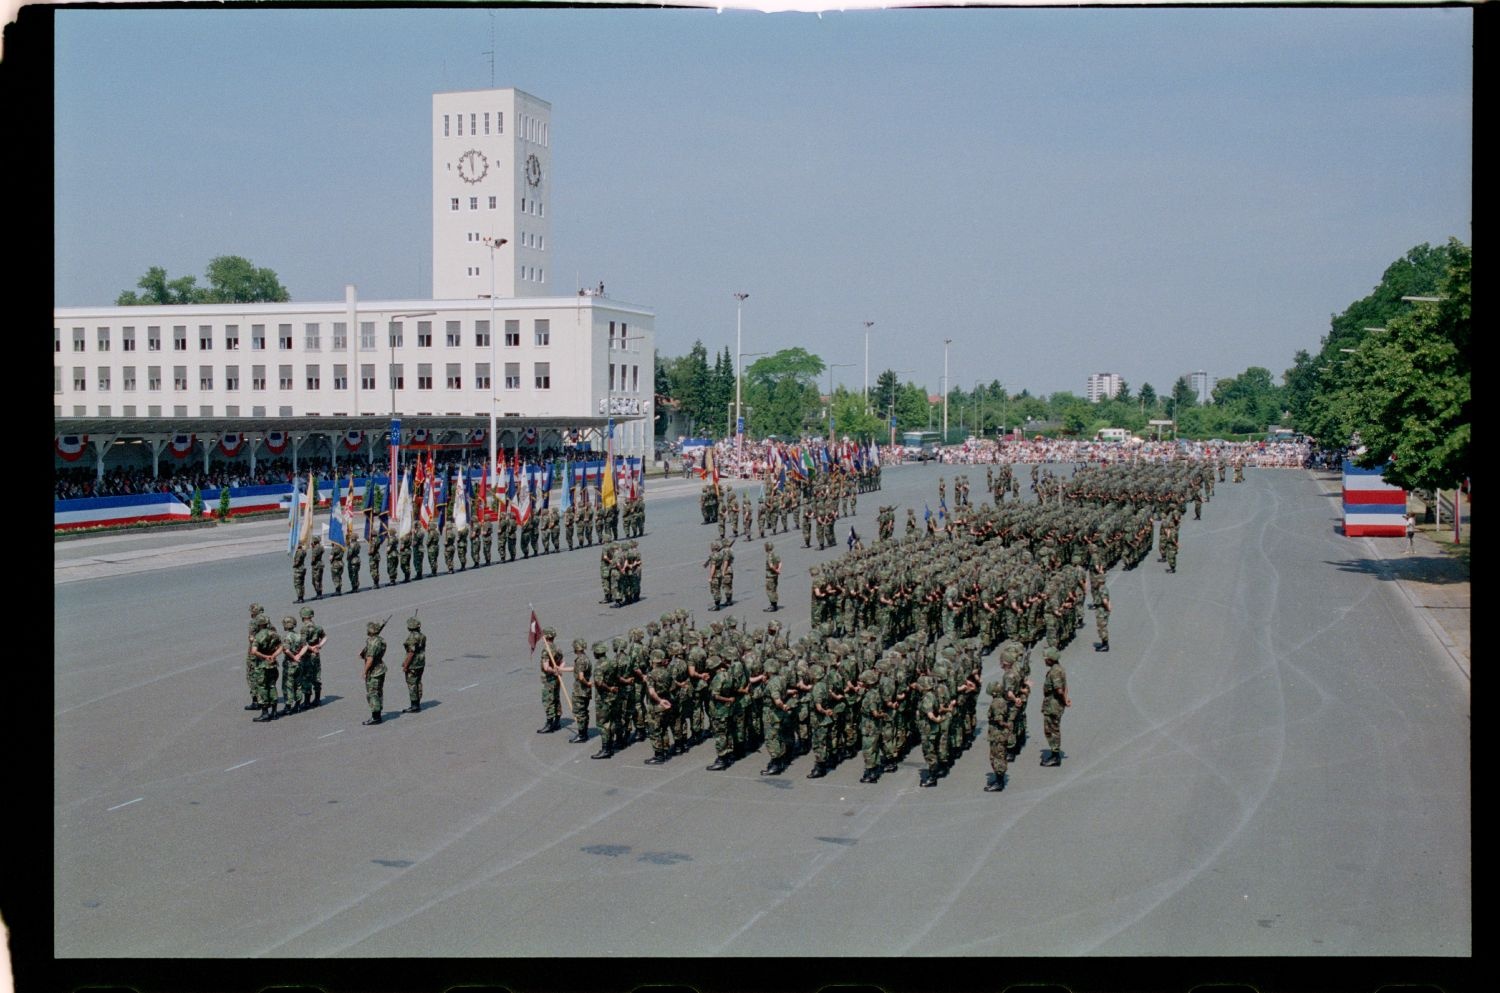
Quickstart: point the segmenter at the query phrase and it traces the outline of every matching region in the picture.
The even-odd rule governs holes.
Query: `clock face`
[[[539,186],[542,178],[542,172],[540,162],[535,154],[529,154],[526,163],[526,177],[529,184],[533,187]]]
[[[472,184],[480,182],[488,172],[488,164],[486,156],[478,150],[469,150],[460,155],[457,162],[457,170],[460,178],[464,181]]]

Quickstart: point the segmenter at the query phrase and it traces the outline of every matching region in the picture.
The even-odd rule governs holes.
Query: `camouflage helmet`
[[[622,637],[616,636],[610,642],[612,649],[617,652],[621,651],[624,647],[626,643],[626,639]]]
[[[321,540],[320,535],[314,534],[311,540],[313,545],[320,544]]]
[[[822,679],[826,673],[823,665],[818,663],[812,663],[808,665],[808,676],[814,681]]]
[[[774,637],[781,631],[781,621],[773,619],[767,624],[767,630],[770,635]]]
[[[1060,655],[1057,648],[1049,645],[1043,650],[1043,657],[1044,661],[1051,662],[1059,661]]]
[[[551,641],[556,638],[556,632],[554,628],[550,627],[544,627],[542,630],[542,635],[546,640]]]
[[[771,552],[774,548],[774,544],[768,540],[763,547],[766,552]]]
[[[268,617],[263,612],[256,615],[252,623],[255,630],[259,630],[265,628],[272,628],[273,626]]]
[[[261,604],[252,602],[249,606],[249,611],[252,617],[255,615],[263,612],[264,608]]]
[[[738,624],[738,618],[731,614],[725,621],[726,628],[732,630],[737,628]]]
[[[997,698],[1003,696],[1003,688],[1000,681],[994,680],[987,684],[985,688],[987,693],[991,696]]]
[[[313,607],[305,606],[300,609],[300,616],[304,619],[311,619],[314,615]]]
[[[645,634],[644,630],[640,628],[632,628],[628,633],[629,640],[636,642],[640,641],[644,638]]]
[[[647,622],[645,626],[646,632],[654,636],[660,632],[661,626],[660,622],[654,619]]]
[[[367,623],[366,627],[367,635],[371,636],[375,636],[380,633],[382,625],[378,622],[371,621]]]
[[[298,620],[293,615],[285,615],[282,620],[283,625],[286,630],[290,630],[294,628]]]
[[[711,670],[721,667],[724,663],[724,659],[717,651],[707,654],[706,664],[707,668]]]
[[[1001,653],[1001,657],[1002,661],[1017,661],[1021,655],[1021,648],[1019,644],[1013,641],[1006,644]]]
[[[581,638],[575,638],[572,643],[572,650],[576,653],[581,653],[587,651],[587,642]]]
[[[651,649],[649,657],[653,664],[664,664],[666,659],[666,654],[660,647]]]
[[[412,616],[406,622],[406,626],[408,630],[415,631],[420,630],[421,624],[419,618]]]
[[[707,657],[707,653],[703,647],[699,646],[695,646],[689,651],[688,656],[689,661],[693,663],[699,663],[705,661]]]
[[[609,649],[604,641],[596,641],[592,647],[592,654],[597,657],[602,657],[606,655]]]
[[[872,687],[878,684],[879,678],[878,673],[873,669],[865,669],[858,677],[860,683],[868,687]]]

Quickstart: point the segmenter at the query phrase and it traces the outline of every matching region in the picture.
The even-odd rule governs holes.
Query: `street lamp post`
[[[868,395],[869,351],[869,340],[870,328],[874,326],[874,321],[864,321],[865,348],[864,375],[864,391],[863,402],[865,414],[869,414],[870,410]]]
[[[741,373],[737,354],[736,367],[736,392],[734,409],[736,445],[737,451],[741,447],[743,438],[741,404]],[[736,352],[740,353],[741,343],[742,309],[744,300],[748,298],[748,292],[737,292],[733,294],[737,301],[736,340]]]
[[[954,339],[944,338],[944,356],[943,391],[942,444],[946,445],[948,440],[948,347]]]
[[[490,366],[490,386],[491,392],[489,418],[489,470],[491,480],[498,481],[497,443],[497,411],[498,401],[496,389],[496,382],[498,375],[497,337],[495,323],[495,274],[496,270],[494,256],[496,249],[508,243],[508,239],[486,236],[482,239],[490,253],[490,320],[489,325],[491,361]]]

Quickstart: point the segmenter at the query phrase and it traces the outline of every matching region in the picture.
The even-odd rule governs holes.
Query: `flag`
[[[460,473],[454,491],[454,507],[453,522],[456,529],[461,534],[467,532],[469,523],[468,503],[464,476]]]
[[[288,554],[292,555],[294,550],[300,543],[300,495],[296,481],[292,481],[289,505],[289,516],[288,521],[289,533]]]
[[[482,521],[489,520],[488,489],[488,477],[489,465],[487,461],[482,470],[477,503],[477,520]]]
[[[537,645],[542,640],[542,630],[535,612],[533,608],[530,615],[527,635],[529,650],[534,653]]]
[[[363,537],[367,542],[371,535],[373,517],[376,512],[372,502],[374,482],[373,469],[368,476],[364,493],[362,497],[363,523]]]
[[[328,536],[330,545],[342,548],[345,544],[345,533],[342,502],[340,494],[340,482],[336,474],[333,480],[333,494],[331,502],[328,529]]]
[[[550,494],[553,482],[554,464],[549,460],[544,466],[542,482],[542,509],[549,509],[550,505]]]
[[[512,505],[513,515],[518,525],[524,525],[528,522],[532,512],[531,501],[531,481],[528,473],[526,479],[519,486],[519,497]],[[521,473],[519,463],[517,463],[517,476]]]
[[[801,454],[804,478],[809,478],[813,475],[815,466],[810,452],[804,449]]]
[[[606,452],[605,463],[600,488],[600,495],[601,505],[606,511],[611,510],[615,507],[616,501],[614,472],[614,459],[612,449],[614,422],[610,419],[607,425]]]
[[[397,503],[396,518],[396,532],[398,537],[404,538],[412,534],[414,513],[412,487],[412,470],[408,469],[402,476]]]
[[[419,518],[423,527],[430,527],[436,518],[437,504],[430,464],[428,470],[424,475],[421,491],[421,505],[419,513]]]
[[[945,524],[947,513],[946,502],[946,498],[944,497],[940,499],[940,507],[938,513],[938,517],[940,525]]]
[[[563,485],[561,493],[561,509],[565,512],[573,506],[574,469],[573,462],[569,461],[565,464]]]
[[[307,496],[299,543],[304,544],[310,544],[314,526],[314,514],[316,506],[318,489],[314,473],[310,469],[308,485]]]
[[[924,512],[923,519],[925,524],[930,521],[932,515],[930,509],[924,501]]]

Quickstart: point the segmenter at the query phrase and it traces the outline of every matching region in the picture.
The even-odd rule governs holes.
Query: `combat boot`
[[[311,706],[317,707],[321,702],[321,683],[315,684],[314,693],[314,697],[311,703]]]
[[[862,783],[875,783],[878,779],[878,770],[875,768],[867,768],[859,780]]]
[[[559,718],[548,718],[542,727],[537,729],[536,733],[551,733],[559,729]]]
[[[760,775],[765,776],[773,776],[778,775],[783,771],[784,767],[780,759],[773,759],[765,769],[761,770]]]
[[[1047,757],[1040,763],[1044,766],[1057,767],[1061,765],[1063,754],[1060,750],[1054,750],[1047,753]]]
[[[416,713],[420,711],[420,703],[414,703],[402,712],[411,713]]]
[[[270,708],[265,706],[260,707],[261,712],[259,716],[252,718],[253,722],[266,722],[271,720],[270,713]]]
[[[829,771],[826,765],[820,761],[815,763],[814,768],[807,774],[806,778],[812,779],[825,777]]]
[[[377,725],[383,722],[383,719],[379,711],[372,711],[372,717],[362,722],[362,725]]]
[[[919,771],[919,787],[934,787],[936,784],[936,778],[930,769],[924,769]]]
[[[292,699],[294,700],[289,700],[284,711],[285,715],[292,715],[301,712],[301,702],[298,700]]]
[[[578,726],[573,736],[567,741],[570,743],[582,743],[587,741],[588,737],[588,730],[589,726],[586,722]]]
[[[246,705],[243,709],[247,711],[253,711],[262,709],[260,703],[252,702]]]
[[[706,768],[706,771],[722,771],[728,769],[731,763],[728,761],[726,756],[721,755],[716,758],[715,762]]]
[[[1006,775],[1002,774],[991,773],[987,784],[983,790],[987,792],[998,792],[1004,790]]]
[[[882,768],[882,772],[892,773],[898,771],[898,764],[894,761],[889,761],[884,764]]]
[[[1109,643],[1106,639],[1096,647],[1096,651],[1101,652],[1107,652],[1110,650]]]
[[[608,742],[603,742],[598,752],[591,756],[592,759],[610,759],[614,753],[614,750]]]
[[[652,757],[645,760],[643,764],[654,765],[664,764],[668,759],[668,753],[661,751],[655,751]]]

